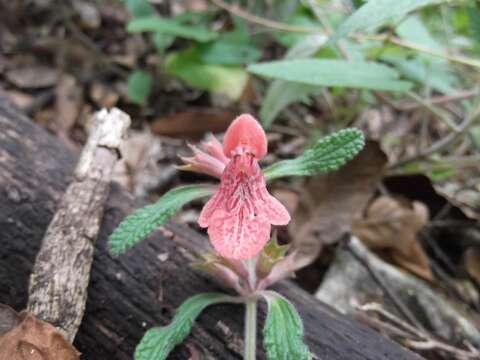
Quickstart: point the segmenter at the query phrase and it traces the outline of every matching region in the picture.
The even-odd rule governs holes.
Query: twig
[[[391,165],[388,170],[393,170],[403,166],[407,164],[427,157],[446,148],[450,145],[455,141],[472,126],[480,115],[480,105],[472,115],[467,117],[458,127],[457,131],[450,133],[440,140],[433,144],[427,149],[422,151],[415,155],[400,160],[396,163]]]
[[[222,0],[211,0],[212,3],[221,8],[227,11],[252,23],[260,25],[277,30],[282,31],[288,32],[307,33],[318,33],[322,31],[319,28],[294,26],[273,20],[268,19],[252,14],[244,10],[237,6],[231,5],[227,3]]]
[[[365,40],[387,41],[396,45],[418,51],[419,52],[427,53],[427,54],[461,64],[474,67],[476,68],[480,68],[480,61],[470,58],[462,56],[457,56],[451,55],[429,48],[392,36],[381,35],[359,34],[350,34],[350,37],[360,41]]]
[[[414,100],[421,106],[436,116],[443,122],[452,130],[456,132],[460,131],[458,125],[453,122],[447,115],[437,108],[430,103],[426,101],[421,97],[414,93],[409,91],[408,90],[405,94]]]
[[[345,242],[346,249],[350,252],[353,257],[364,267],[372,278],[382,290],[389,299],[393,305],[402,316],[406,319],[413,325],[420,329],[425,330],[421,324],[417,320],[409,310],[402,302],[398,300],[390,289],[380,277],[374,272],[369,263],[367,259],[366,259],[361,255],[358,252],[352,245],[348,237]]]
[[[382,308],[380,304],[376,303],[370,303],[356,307],[362,311],[367,312],[371,311],[376,312],[392,323],[400,329],[396,329],[399,334],[404,333],[401,329],[403,329],[409,332],[418,339],[410,339],[405,337],[405,343],[407,347],[418,350],[439,350],[454,355],[456,359],[463,360],[476,359],[480,356],[480,352],[473,347],[469,347],[469,351],[457,348],[442,341],[433,338],[426,333],[420,330],[414,328],[397,317],[393,314]],[[375,320],[375,325],[383,327],[388,331],[395,333],[391,325],[380,320]]]
[[[94,127],[83,150],[74,174],[74,179],[67,189],[47,230],[35,262],[30,281],[27,309],[41,319],[58,327],[65,335],[68,340],[73,341],[83,316],[85,305],[96,236],[99,230],[105,202],[109,192],[113,167],[119,155],[118,150],[121,142],[130,123],[130,116],[115,108],[109,112],[105,109],[95,114]]]
[[[456,94],[448,95],[437,96],[422,100],[431,105],[438,105],[456,101],[463,100],[476,96],[480,95],[480,90],[476,89],[474,89],[461,92]],[[395,104],[395,108],[401,111],[412,111],[422,106],[423,105],[416,101],[412,102],[405,101],[397,104]]]

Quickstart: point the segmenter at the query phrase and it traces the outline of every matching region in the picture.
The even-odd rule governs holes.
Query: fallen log
[[[140,204],[121,188],[113,184],[106,206],[100,233],[97,240],[84,319],[73,344],[83,353],[83,359],[131,359],[135,346],[149,327],[168,324],[176,308],[188,297],[201,292],[225,290],[214,279],[188,266],[195,254],[207,246],[206,238],[185,227],[173,224],[168,225],[131,250],[117,258],[112,258],[106,250],[106,239],[123,218]],[[19,310],[25,308],[28,298],[28,281],[41,240],[62,195],[71,179],[77,158],[66,146],[20,113],[4,99],[0,99],[0,302]],[[420,357],[375,332],[352,318],[342,315],[314,298],[293,283],[285,281],[275,289],[288,297],[297,307],[304,321],[307,344],[316,358],[336,360],[379,359],[413,360]],[[192,348],[216,359],[241,359],[243,326],[243,307],[238,305],[219,305],[207,309],[199,318],[189,338],[171,354],[171,359],[188,359]],[[258,359],[266,358],[259,342]],[[265,306],[259,312],[264,317]]]

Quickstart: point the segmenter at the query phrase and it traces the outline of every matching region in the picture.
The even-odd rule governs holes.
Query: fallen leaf
[[[31,89],[44,88],[52,86],[57,82],[59,74],[54,68],[44,66],[40,65],[31,65],[27,66],[24,66],[8,70],[5,75],[8,81],[14,85],[20,88],[27,89]]]
[[[155,189],[160,189],[171,181],[177,172],[175,166],[161,162],[165,155],[165,150],[159,137],[153,135],[147,130],[141,131],[132,131],[128,139],[122,142],[120,149],[122,156],[121,160],[116,163],[114,170],[114,180],[139,197],[144,197],[151,191]]]
[[[418,201],[411,202],[405,199],[386,196],[380,196],[370,205],[364,218],[359,220],[355,221],[352,227],[352,233],[358,237],[372,250],[385,252],[392,261],[419,276],[431,281],[433,277],[428,258],[417,239],[417,235],[421,229],[428,223],[429,213],[428,209],[425,205]]]
[[[406,271],[402,271],[379,257],[357,238],[352,235],[347,246],[338,246],[335,250],[334,258],[327,272],[324,276],[320,287],[315,294],[316,298],[334,307],[341,312],[354,316],[358,314],[359,306],[375,305],[398,317],[403,318],[392,298],[397,304],[402,303],[417,320],[421,324],[434,336],[444,339],[448,339],[453,344],[459,344],[466,340],[472,343],[475,348],[480,344],[480,333],[475,311],[470,311],[465,305],[445,296],[431,287],[428,283]],[[377,274],[382,281],[383,287],[372,277],[372,273]],[[396,331],[394,338],[399,338],[401,342],[405,337]],[[385,287],[387,287],[392,297],[385,295]],[[454,359],[454,357],[446,357],[443,359]]]
[[[338,170],[322,176],[315,176],[308,179],[306,185],[302,187],[300,202],[298,209],[292,216],[292,221],[289,227],[289,232],[292,238],[294,248],[299,251],[299,259],[302,255],[302,261],[312,262],[319,254],[324,246],[338,241],[342,235],[350,231],[352,222],[361,214],[375,191],[376,185],[380,179],[387,160],[386,156],[380,148],[377,142],[368,141],[365,147],[354,159]]]
[[[435,190],[447,198],[449,202],[460,208],[469,218],[475,220],[480,221],[480,212],[478,211],[480,208],[480,184],[477,183],[476,186],[472,186],[471,188],[465,188],[465,184],[456,183],[452,182],[448,182],[443,184],[435,184]]]
[[[81,25],[86,28],[95,29],[99,27],[101,23],[101,18],[100,13],[96,7],[92,4],[88,2],[78,0],[73,2],[73,9],[76,11],[80,18]]]
[[[33,96],[23,92],[12,90],[6,90],[0,89],[0,95],[5,96],[11,100],[14,104],[22,110],[24,110],[28,108],[33,104],[35,100]],[[1,68],[0,71],[1,73]]]
[[[193,137],[198,138],[202,136],[207,132],[221,132],[225,130],[237,114],[231,111],[219,109],[190,109],[157,118],[151,124],[151,128],[154,133],[161,135],[177,137]]]
[[[23,312],[19,314],[15,314],[17,317],[15,326],[0,336],[0,360],[76,360],[80,359],[80,354],[63,336],[55,327],[47,323],[37,319],[33,315]],[[0,314],[5,313],[5,309],[2,305],[3,310],[0,307]]]
[[[16,326],[20,321],[20,317],[16,311],[10,307],[6,305],[2,304],[0,304],[0,337],[4,334],[9,331]]]

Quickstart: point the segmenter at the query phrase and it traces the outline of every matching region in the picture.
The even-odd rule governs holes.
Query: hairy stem
[[[251,290],[254,291],[256,283],[256,264],[257,258],[255,257],[246,260],[246,267],[248,274],[248,282]]]
[[[256,344],[257,316],[257,300],[256,296],[250,296],[246,301],[245,329],[245,343],[244,360],[256,360]]]

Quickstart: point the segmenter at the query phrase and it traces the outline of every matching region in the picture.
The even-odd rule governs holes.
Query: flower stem
[[[256,360],[256,350],[257,312],[257,300],[256,296],[252,296],[246,299],[246,304],[245,327],[245,345],[244,360]]]
[[[248,274],[248,279],[249,285],[252,291],[254,291],[256,283],[256,263],[257,259],[255,258],[251,258],[246,260],[246,266]]]

